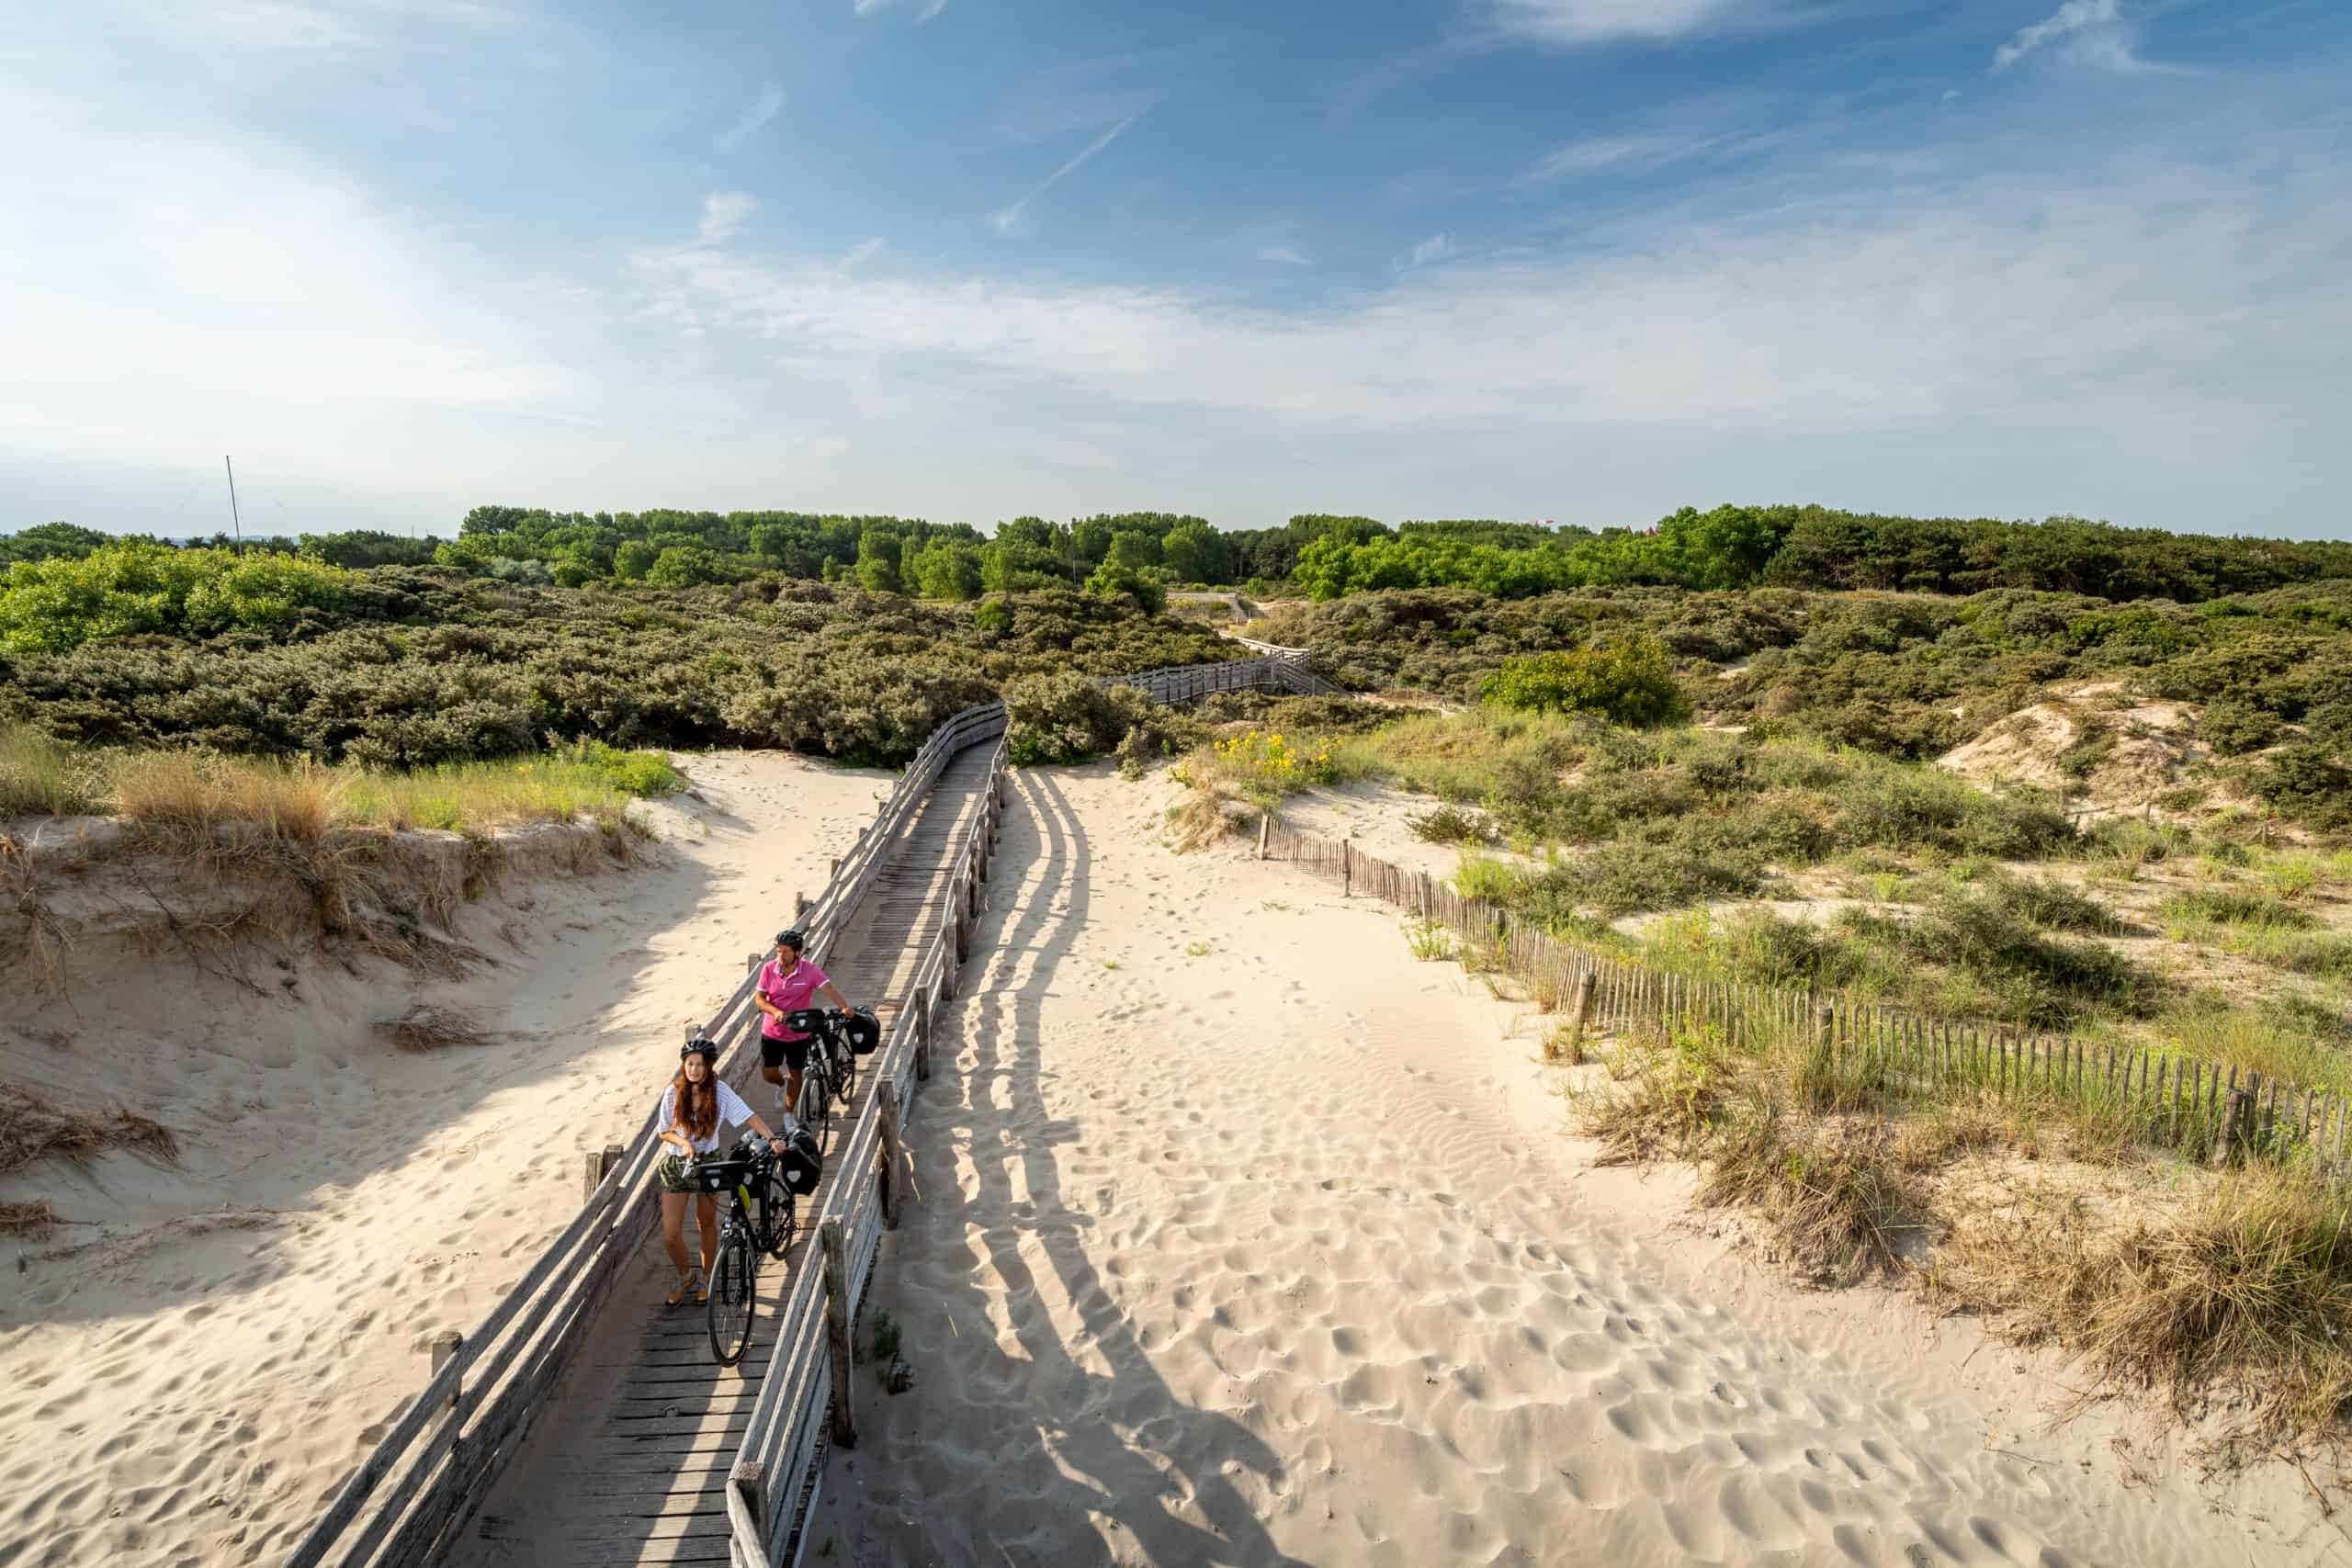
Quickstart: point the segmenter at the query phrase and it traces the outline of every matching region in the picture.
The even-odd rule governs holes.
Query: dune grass
[[[191,750],[116,751],[67,748],[24,726],[0,727],[0,816],[113,812],[162,833],[206,838],[219,826],[233,823],[259,826],[270,838],[313,844],[333,829],[358,827],[477,830],[533,822],[621,818],[629,799],[671,794],[684,784],[663,755],[582,741],[535,755],[399,772],[346,764],[332,767]]]

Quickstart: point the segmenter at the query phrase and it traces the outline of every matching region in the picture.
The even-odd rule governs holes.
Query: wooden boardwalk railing
[[[2199,1156],[2237,1144],[2284,1157],[2302,1157],[2339,1180],[2352,1171],[2352,1109],[2345,1096],[2289,1086],[2263,1075],[2137,1046],[2117,1046],[2022,1029],[1932,1017],[1849,995],[1681,975],[1514,922],[1502,907],[1463,897],[1442,882],[1363,853],[1348,841],[1323,839],[1267,818],[1261,822],[1260,855],[1286,861],[1451,931],[1459,942],[1524,980],[1540,1005],[1565,1010],[1574,1030],[1590,1022],[1712,1027],[1745,1043],[1771,1032],[1792,1032],[1861,1061],[1874,1074],[1926,1094],[2000,1099],[2058,1095],[2117,1121],[2135,1141]]]
[[[930,1075],[939,1005],[953,995],[957,967],[967,953],[1004,799],[1006,710],[993,702],[956,713],[930,736],[817,898],[797,914],[813,958],[825,963],[881,887],[893,919],[922,934],[912,948],[901,941],[886,981],[884,1043],[861,1069],[865,1083],[849,1127],[835,1131],[811,1222],[822,1267],[795,1266],[776,1307],[769,1364],[726,1475],[727,1556],[739,1568],[796,1560],[827,1440],[854,1441],[852,1334],[880,1243],[907,1190],[899,1126],[914,1085]],[[650,1113],[630,1140],[588,1156],[586,1200],[580,1212],[471,1333],[438,1337],[427,1382],[286,1559],[288,1568],[405,1568],[441,1562],[469,1520],[591,1330],[616,1277],[651,1233],[659,1212],[654,1130]],[[1156,703],[1185,703],[1224,690],[1303,691],[1315,679],[1293,660],[1264,657],[1226,664],[1150,671],[1105,682],[1136,686]],[[908,828],[949,768],[980,771],[979,807],[942,824],[939,843],[902,844]],[[720,1071],[741,1082],[754,1057],[751,973],[705,1025],[723,1049]],[[909,898],[936,916],[911,919]]]

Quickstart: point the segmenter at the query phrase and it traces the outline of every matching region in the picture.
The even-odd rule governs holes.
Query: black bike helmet
[[[700,1031],[695,1031],[681,1048],[680,1058],[682,1062],[690,1055],[701,1054],[714,1067],[720,1055],[720,1047]]]
[[[797,952],[805,951],[806,942],[803,933],[797,929],[787,929],[777,933],[775,943],[779,946],[787,946]]]

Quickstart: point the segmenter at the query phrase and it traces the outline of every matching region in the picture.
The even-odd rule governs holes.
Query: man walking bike
[[[821,996],[832,1006],[845,1012],[855,1010],[820,966],[803,957],[805,940],[797,929],[777,933],[775,956],[763,964],[753,999],[765,1017],[761,1043],[763,1078],[783,1087],[782,1108],[787,1115],[797,1113],[811,1036],[794,1032],[786,1021],[789,1013],[813,1006],[812,998]]]

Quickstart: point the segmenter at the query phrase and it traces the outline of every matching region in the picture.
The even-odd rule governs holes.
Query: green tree
[[[1107,560],[1086,580],[1085,592],[1102,597],[1130,596],[1144,611],[1156,614],[1165,607],[1167,593],[1164,584],[1148,572]]]
[[[1225,536],[1204,523],[1189,523],[1177,525],[1170,531],[1162,544],[1164,564],[1171,577],[1180,582],[1223,583],[1231,581],[1233,555]]]
[[[644,579],[660,558],[662,551],[647,539],[630,539],[618,546],[614,554],[614,571],[616,576],[627,581]]]
[[[900,592],[899,541],[896,536],[870,527],[860,535],[856,563],[856,579],[860,586],[870,592],[896,593]]]
[[[928,547],[922,555],[920,586],[922,597],[958,602],[978,598],[983,588],[983,559],[980,548],[961,540],[939,540]]]
[[[61,558],[82,558],[109,542],[109,536],[96,530],[59,521],[30,526],[12,535],[0,536],[0,566],[19,561],[37,561]]]
[[[668,588],[682,588],[713,581],[718,577],[717,560],[708,549],[689,546],[672,546],[662,549],[646,575],[646,581],[651,585]]]

